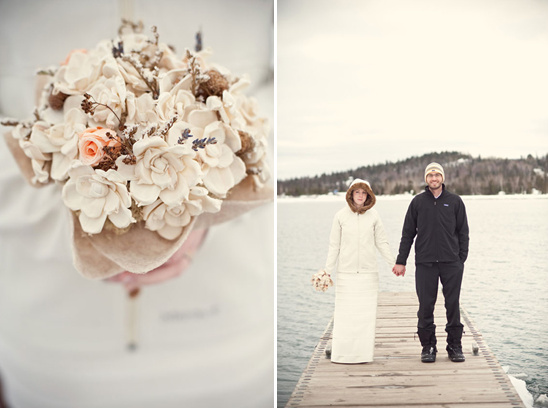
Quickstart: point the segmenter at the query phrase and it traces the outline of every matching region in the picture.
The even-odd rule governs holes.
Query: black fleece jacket
[[[410,204],[405,218],[399,250],[396,263],[405,265],[415,236],[416,236],[415,249],[415,262],[418,263],[466,261],[468,255],[469,241],[469,231],[465,206],[461,198],[457,195],[447,191],[444,184],[442,194],[436,199],[426,186],[425,191],[414,197]]]

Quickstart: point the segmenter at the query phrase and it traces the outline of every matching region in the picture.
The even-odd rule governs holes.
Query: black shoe
[[[427,345],[429,346],[424,346],[421,355],[421,362],[426,363],[431,363],[435,362],[436,358],[437,349],[435,346]]]
[[[464,354],[463,354],[461,346],[454,346],[448,345],[446,349],[448,353],[449,359],[453,362],[464,362],[465,360]]]

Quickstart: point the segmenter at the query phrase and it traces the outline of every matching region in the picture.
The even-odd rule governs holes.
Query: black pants
[[[447,321],[446,328],[448,345],[460,346],[462,337],[463,327],[460,320],[460,307],[459,300],[464,268],[464,264],[460,262],[452,262],[450,263],[422,263],[416,264],[416,290],[419,301],[418,322],[418,333],[422,346],[435,346],[437,342],[435,334],[434,313],[434,308],[436,303],[438,291],[438,282],[441,281],[442,285],[442,290],[445,300],[446,315]]]

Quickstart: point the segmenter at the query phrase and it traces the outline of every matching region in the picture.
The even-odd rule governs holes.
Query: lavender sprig
[[[214,137],[210,137],[212,138],[208,138],[198,139],[194,140],[192,148],[194,151],[198,151],[198,149],[204,149],[207,145],[212,144],[216,144],[217,142],[216,138]]]
[[[117,46],[115,46],[113,45],[112,49],[112,53],[114,58],[121,58],[124,53],[124,46],[123,41],[119,41]]]
[[[194,136],[190,133],[190,129],[188,128],[186,128],[182,133],[180,138],[178,139],[177,143],[179,144],[183,144],[185,141]]]
[[[195,48],[195,52],[199,52],[203,49],[202,38],[202,33],[200,29],[196,34],[195,37],[196,41]]]

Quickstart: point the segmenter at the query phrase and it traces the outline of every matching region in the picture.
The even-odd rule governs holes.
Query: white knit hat
[[[434,162],[431,162],[426,168],[424,177],[426,182],[426,178],[429,173],[437,173],[441,174],[442,178],[442,182],[445,182],[445,176],[443,167],[438,163]]]

